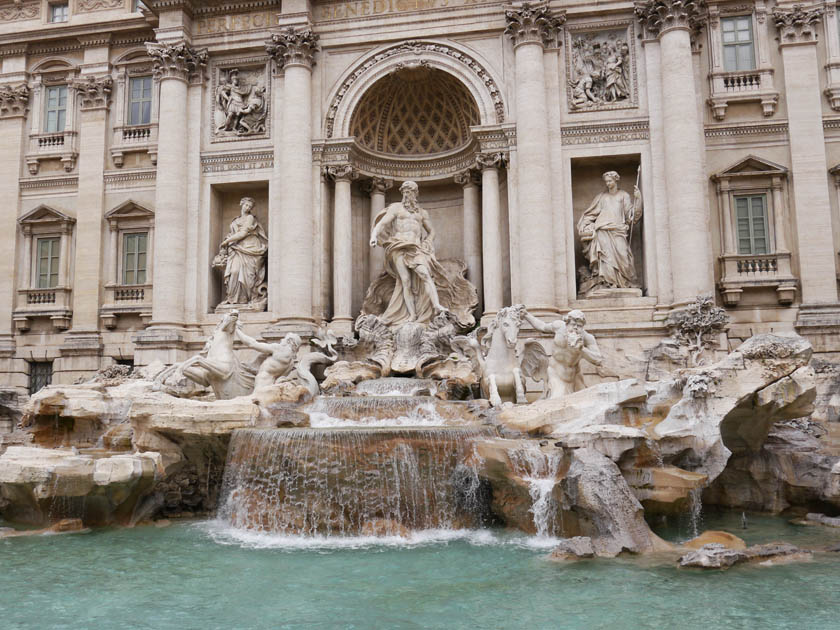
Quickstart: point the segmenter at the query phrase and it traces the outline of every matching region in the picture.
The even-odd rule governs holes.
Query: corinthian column
[[[482,185],[482,254],[484,297],[484,316],[495,314],[504,306],[503,259],[502,252],[503,248],[499,185],[499,169],[505,164],[505,153],[488,153],[476,155],[476,164],[481,169]]]
[[[280,280],[271,284],[279,289],[269,294],[270,309],[279,319],[279,328],[307,329],[313,326],[313,288],[314,220],[312,195],[313,181],[311,154],[311,72],[314,54],[318,51],[318,36],[308,27],[290,27],[273,35],[266,45],[266,49],[283,75],[282,120],[275,142],[275,164],[270,203],[272,210],[269,221],[269,269],[280,272]]]
[[[367,190],[370,196],[370,226],[372,230],[378,214],[385,208],[385,197],[386,193],[393,185],[393,180],[375,177],[367,183]],[[368,248],[369,254],[369,269],[368,286],[380,275],[384,267],[384,250],[380,247]]]
[[[155,201],[155,230],[153,304],[152,326],[180,328],[184,325],[185,287],[187,274],[185,253],[187,237],[188,171],[188,85],[191,78],[203,75],[207,60],[207,49],[197,50],[183,43],[146,43],[147,49],[154,62],[154,73],[160,84],[160,106],[158,156]]]
[[[691,41],[692,35],[696,35],[705,17],[694,0],[645,0],[635,4],[635,12],[649,35],[657,37],[660,43],[662,111],[662,124],[664,140],[664,166],[673,284],[673,296],[675,303],[685,303],[702,293],[711,293],[714,287],[710,225],[705,199],[705,178],[700,157],[704,150],[701,131],[702,123],[697,105],[700,95],[694,81]]]
[[[351,333],[353,324],[352,309],[353,264],[352,249],[352,206],[351,189],[352,181],[358,178],[358,173],[351,165],[339,165],[326,167],[326,174],[335,180],[334,205],[333,248],[333,328],[336,333]]]
[[[520,300],[533,312],[555,312],[553,222],[551,203],[551,170],[548,137],[548,121],[543,56],[545,47],[556,35],[557,29],[563,20],[552,16],[547,4],[524,4],[506,9],[507,26],[505,32],[514,41],[518,176],[519,249],[524,253],[520,267]]]
[[[454,181],[463,187],[463,255],[467,268],[467,277],[476,288],[480,305],[482,301],[482,283],[481,234],[481,214],[477,173],[471,169],[455,175]]]
[[[804,9],[800,4],[789,8],[774,8],[773,17],[779,32],[779,45],[784,68],[792,173],[793,192],[802,297],[803,305],[833,303],[838,299],[828,183],[822,115],[816,28],[823,12],[822,8]]]

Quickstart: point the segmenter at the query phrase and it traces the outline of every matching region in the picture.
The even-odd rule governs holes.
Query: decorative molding
[[[815,43],[817,39],[816,26],[824,12],[823,6],[806,7],[800,3],[785,9],[776,7],[771,11],[775,24],[779,32],[778,40],[781,47],[787,44]]]
[[[81,13],[120,8],[124,7],[124,0],[76,0],[75,5],[75,12]]]
[[[475,157],[476,168],[483,170],[493,168],[502,168],[506,165],[508,158],[508,154],[500,151],[501,152],[477,153]]]
[[[152,168],[136,169],[107,172],[104,175],[104,179],[106,190],[112,190],[135,187],[138,182],[144,182],[151,183],[156,180],[156,169]]]
[[[694,40],[708,17],[705,11],[706,4],[704,0],[637,0],[634,4],[634,11],[638,19],[649,35],[657,37],[672,29],[682,29],[689,30]]]
[[[0,8],[0,22],[8,22],[38,19],[40,15],[41,2],[38,0],[26,2],[19,0],[15,0],[9,5]]]
[[[364,188],[369,194],[377,193],[384,194],[393,187],[394,182],[393,180],[374,176],[367,181]]]
[[[742,125],[706,127],[703,134],[708,138],[750,135],[773,134],[787,134],[789,126],[785,123],[762,124],[752,125]]]
[[[258,151],[214,153],[206,153],[201,155],[201,165],[203,173],[214,173],[218,172],[273,168],[274,162],[274,154],[273,150]]]
[[[313,32],[310,26],[298,27],[289,26],[272,35],[265,45],[267,53],[275,62],[278,71],[292,65],[300,65],[310,69],[314,63],[314,54],[320,50],[318,42],[319,36]]]
[[[149,56],[153,58],[154,66],[153,72],[156,79],[160,80],[172,78],[187,81],[201,80],[204,75],[204,70],[208,61],[208,52],[206,48],[200,49],[195,49],[183,42],[175,44],[167,44],[147,41],[146,46]]]
[[[76,90],[81,109],[83,111],[99,109],[107,109],[110,103],[110,97],[113,86],[113,79],[109,76],[97,76],[89,75],[85,78],[76,79],[71,85],[73,89]]]
[[[647,120],[611,123],[602,123],[561,127],[561,145],[582,145],[612,142],[623,142],[649,139],[649,124]]]
[[[0,86],[0,118],[8,118],[25,116],[28,110],[28,104],[30,93],[30,89],[27,84],[23,83],[16,86],[6,85]]]
[[[554,15],[547,3],[531,3],[525,2],[518,6],[509,6],[505,11],[506,27],[504,33],[514,41],[514,47],[524,44],[537,44],[547,48],[555,46],[559,29],[567,19],[564,11]]]
[[[37,190],[53,188],[68,187],[74,188],[78,186],[78,175],[72,175],[68,176],[64,175],[59,176],[35,177],[30,177],[20,178],[19,183],[19,187],[22,191],[27,190]]]
[[[212,142],[221,142],[243,140],[262,139],[270,137],[270,106],[271,74],[266,56],[227,60],[214,63],[211,73],[213,82],[210,118],[212,125],[210,132]],[[239,87],[235,86],[234,82],[239,82]]]
[[[455,183],[464,187],[471,186],[477,186],[481,184],[481,175],[474,169],[468,169],[454,175],[453,179]]]
[[[832,118],[830,119],[823,119],[823,129],[840,129],[840,119],[836,118]]]
[[[194,15],[198,17],[217,15],[237,14],[247,12],[253,12],[262,9],[272,9],[281,5],[281,0],[237,0],[218,3],[208,4],[201,3],[194,8]]]
[[[327,165],[323,169],[325,176],[334,180],[335,181],[351,181],[358,179],[359,175],[359,171],[353,166],[349,164]]]
[[[478,142],[480,152],[486,152],[501,151],[505,153],[516,146],[516,126],[512,124],[490,126],[472,127],[471,130],[472,135]]]

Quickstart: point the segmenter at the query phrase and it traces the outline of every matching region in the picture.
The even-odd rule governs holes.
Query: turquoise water
[[[634,630],[653,629],[840,629],[840,553],[818,554],[813,562],[770,567],[742,566],[723,572],[703,572],[675,569],[672,559],[599,559],[561,565],[545,560],[547,549],[532,539],[489,532],[423,534],[409,544],[401,540],[350,539],[342,542],[240,535],[215,522],[178,523],[166,528],[104,529],[85,534],[0,540],[0,629],[188,629],[370,628],[538,628]],[[791,526],[781,519],[751,516],[749,530],[740,530],[740,516],[706,517],[705,528],[726,528],[752,543],[783,539],[808,548],[840,543],[840,530]]]

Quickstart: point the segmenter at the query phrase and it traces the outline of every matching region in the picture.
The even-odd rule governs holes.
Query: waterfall
[[[689,493],[689,518],[690,538],[696,538],[700,533],[700,528],[702,525],[702,494],[703,488],[692,488]]]
[[[558,481],[558,475],[562,457],[562,451],[546,452],[540,449],[538,445],[533,443],[526,443],[520,448],[510,451],[510,458],[514,472],[528,484],[532,505],[530,509],[537,535],[541,537],[557,536],[562,530],[562,522],[558,523],[557,517],[560,511],[553,494],[554,489]]]
[[[356,386],[356,392],[359,394],[373,396],[415,396],[425,392],[427,396],[430,393],[437,390],[437,385],[435,381],[431,379],[425,379],[402,377],[388,377],[363,381]]]
[[[435,428],[275,429],[239,429],[232,434],[223,483],[219,515],[234,527],[264,532],[301,535],[403,535],[408,530],[473,528],[480,525],[480,508],[475,500],[478,477],[472,461],[472,439],[489,435],[486,429]]]
[[[318,397],[304,409],[310,416],[310,425],[314,428],[347,427],[383,427],[410,426],[439,427],[449,425],[465,425],[474,421],[468,402],[458,401],[444,401],[428,396],[397,396],[375,395],[376,396]],[[397,380],[415,380],[413,379],[393,379]]]

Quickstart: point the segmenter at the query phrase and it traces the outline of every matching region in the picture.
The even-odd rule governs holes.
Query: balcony
[[[25,332],[30,329],[32,318],[49,317],[55,329],[60,331],[70,327],[72,317],[71,302],[72,290],[67,287],[56,287],[52,288],[34,288],[18,290],[18,301],[19,307],[12,313],[16,331]]]
[[[775,113],[779,98],[779,93],[774,89],[773,72],[772,68],[732,72],[714,72],[709,75],[711,91],[711,96],[708,102],[712,110],[714,118],[719,121],[724,120],[729,103],[760,102],[764,116],[769,117]]]
[[[158,126],[155,122],[150,124],[118,126],[114,128],[111,152],[112,159],[116,168],[122,168],[126,152],[148,152],[152,163],[156,165],[157,160]]]
[[[31,134],[29,150],[26,155],[26,161],[30,174],[34,176],[38,173],[41,160],[56,159],[60,160],[66,173],[73,171],[79,153],[76,144],[77,132],[66,130],[61,132]]]
[[[138,315],[145,324],[151,320],[152,312],[152,284],[136,285],[124,285],[110,284],[105,286],[105,303],[100,309],[100,318],[106,328],[111,329],[116,327],[118,318],[122,315]]]
[[[778,252],[773,254],[759,255],[721,255],[722,278],[720,288],[725,304],[732,307],[737,306],[745,289],[774,288],[780,305],[790,305],[795,298],[797,279],[791,274],[791,254],[787,252]]]

